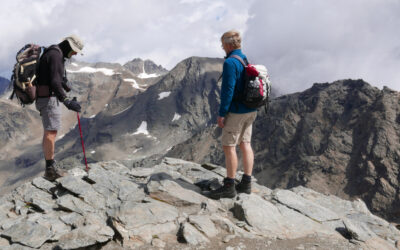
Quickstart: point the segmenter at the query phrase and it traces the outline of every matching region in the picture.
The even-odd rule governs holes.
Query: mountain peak
[[[124,67],[131,71],[133,73],[138,76],[142,74],[142,76],[151,75],[162,75],[168,72],[168,70],[167,70],[160,65],[156,65],[153,61],[149,60],[143,60],[140,58],[136,58],[131,61],[124,64]],[[142,77],[145,78],[147,77]]]

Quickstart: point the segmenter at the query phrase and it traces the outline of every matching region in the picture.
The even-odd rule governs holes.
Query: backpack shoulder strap
[[[231,58],[235,58],[240,61],[243,66],[245,67],[249,64],[246,58],[243,60],[240,56],[236,55],[232,55],[228,57]]]
[[[42,56],[46,53],[51,50],[55,50],[59,51],[62,55],[62,52],[60,48],[56,45],[52,45],[44,49]]]

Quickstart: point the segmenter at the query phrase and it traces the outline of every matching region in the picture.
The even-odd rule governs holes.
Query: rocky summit
[[[233,199],[210,200],[201,194],[202,191],[218,188],[225,172],[224,168],[211,164],[202,165],[173,158],[164,158],[161,163],[150,168],[126,166],[116,161],[92,163],[88,173],[79,168],[70,169],[67,176],[58,179],[54,182],[49,182],[40,177],[26,183],[0,199],[0,249],[9,249],[207,249],[395,249],[399,246],[400,232],[395,226],[372,214],[362,200],[347,201],[331,195],[325,195],[301,186],[289,190],[279,189],[272,190],[253,182],[252,195],[242,194]]]
[[[301,185],[325,194],[331,194],[346,199],[354,199],[361,198],[373,212],[389,220],[400,223],[400,191],[399,186],[400,174],[399,170],[400,160],[400,93],[387,88],[379,89],[361,80],[341,80],[331,83],[320,83],[302,92],[277,97],[272,100],[267,115],[261,108],[253,127],[252,143],[255,154],[254,174],[261,184],[273,188],[281,188],[288,189]],[[220,139],[221,131],[215,127],[202,131],[169,152],[169,156],[197,162],[210,161],[221,165],[224,161]]]

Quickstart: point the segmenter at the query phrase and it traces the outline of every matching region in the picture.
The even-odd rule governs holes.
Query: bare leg
[[[55,146],[55,142],[57,134],[57,130],[53,131],[46,130],[44,131],[43,142],[43,150],[45,158],[45,160],[50,160],[54,159]]]
[[[242,153],[244,172],[247,175],[251,176],[252,174],[253,167],[254,163],[254,154],[250,143],[248,142],[243,142],[240,144],[240,148]]]
[[[234,179],[236,176],[237,167],[238,165],[238,161],[236,151],[236,147],[234,146],[223,146],[223,148],[225,156],[225,161],[227,172],[227,177]]]

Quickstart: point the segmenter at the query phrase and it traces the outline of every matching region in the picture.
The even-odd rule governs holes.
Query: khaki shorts
[[[249,113],[240,114],[234,113],[228,113],[225,118],[224,123],[224,127],[222,130],[222,146],[234,146],[238,145],[242,142],[251,142],[252,128],[252,124],[255,120],[258,112],[251,112]]]

